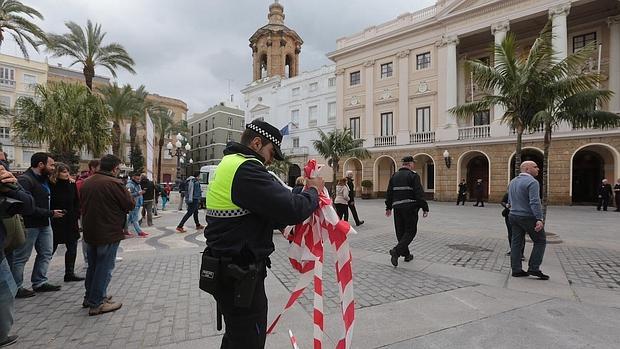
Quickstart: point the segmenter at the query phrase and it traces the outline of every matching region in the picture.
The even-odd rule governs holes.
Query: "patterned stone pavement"
[[[569,282],[573,285],[577,286],[595,288],[609,290],[620,291],[620,251],[579,247],[559,246],[555,251],[562,264]]]

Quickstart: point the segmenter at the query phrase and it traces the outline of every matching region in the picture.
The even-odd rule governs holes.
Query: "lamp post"
[[[449,150],[444,150],[443,155],[447,169],[451,167],[451,157],[448,151]]]
[[[191,149],[191,145],[187,142],[184,147],[182,142],[186,140],[184,136],[179,133],[175,136],[177,140],[174,146],[170,140],[166,146],[170,156],[177,158],[176,177],[178,179],[180,178],[181,164],[185,164],[185,159],[187,155],[184,151],[184,148],[188,153]],[[193,159],[189,159],[189,164],[193,163]]]

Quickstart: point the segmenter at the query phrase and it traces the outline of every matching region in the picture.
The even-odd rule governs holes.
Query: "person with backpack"
[[[197,230],[205,228],[199,222],[198,212],[200,201],[202,198],[202,192],[199,180],[198,179],[200,172],[196,171],[193,176],[188,177],[186,181],[188,190],[187,191],[185,200],[187,205],[187,211],[186,213],[178,225],[176,229],[177,232],[182,233],[187,232],[183,227],[186,221],[193,215],[194,221],[196,225]]]

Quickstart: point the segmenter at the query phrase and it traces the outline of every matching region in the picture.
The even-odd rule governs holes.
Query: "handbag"
[[[10,252],[23,245],[26,241],[25,228],[22,216],[18,214],[8,217],[2,219],[2,225],[3,223],[7,234],[3,248],[5,251]]]

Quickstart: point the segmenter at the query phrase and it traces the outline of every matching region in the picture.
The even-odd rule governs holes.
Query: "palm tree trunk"
[[[84,66],[83,71],[84,76],[85,78],[85,82],[90,92],[91,90],[92,92],[92,83],[95,73],[94,67]]]
[[[333,159],[332,163],[333,165],[333,175],[331,188],[331,192],[332,198],[336,199],[335,198],[336,192],[335,190],[336,186],[337,175],[339,171],[339,159]]]
[[[136,120],[132,120],[130,127],[130,144],[132,148],[133,149],[136,145],[137,132],[137,128],[134,121]]]
[[[524,130],[522,126],[518,126],[516,131],[517,131],[516,149],[515,152],[515,165],[513,170],[514,172],[513,174],[515,178],[520,173],[520,169],[522,154],[522,138]]]
[[[542,202],[543,220],[547,219],[546,218],[547,209],[548,203],[548,187],[549,152],[551,141],[551,124],[545,124],[544,147],[543,152],[543,179],[542,177],[543,185],[543,193]]]
[[[158,156],[157,175],[157,182],[160,183],[161,183],[161,172],[162,162],[161,164],[162,158],[162,152],[164,144],[163,138],[160,138],[158,144],[159,148],[158,152]]]
[[[112,149],[113,155],[120,157],[121,137],[121,130],[120,125],[116,122],[113,123],[112,132]]]

